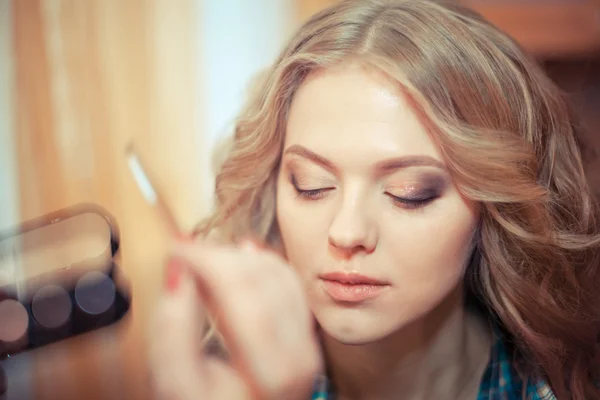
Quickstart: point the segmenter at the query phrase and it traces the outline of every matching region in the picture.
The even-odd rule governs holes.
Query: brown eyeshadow
[[[402,184],[391,184],[390,187],[394,189],[393,194],[401,197],[412,198],[423,198],[438,197],[444,193],[450,184],[449,178],[444,175],[433,173],[420,172],[415,174],[408,179],[404,178],[405,179],[395,178]]]

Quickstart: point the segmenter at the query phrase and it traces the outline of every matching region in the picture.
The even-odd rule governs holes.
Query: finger
[[[172,256],[187,261],[193,269],[202,295],[211,297],[224,294],[220,289],[226,288],[233,283],[238,284],[244,282],[249,286],[254,284],[259,285],[264,281],[264,275],[271,272],[277,272],[283,261],[274,253],[262,250],[251,242],[245,241],[240,248],[229,246],[217,246],[204,243],[176,242],[172,249]],[[273,267],[277,264],[277,270],[273,271]],[[228,298],[231,293],[226,293]],[[277,263],[273,260],[282,261]]]
[[[307,305],[307,301],[299,278],[291,267],[286,264],[274,253],[262,251],[250,241],[243,241],[239,249],[232,247],[199,245],[184,243],[178,244],[174,249],[174,254],[188,261],[195,273],[210,309],[218,313],[241,307],[240,318],[256,322],[249,324],[263,330],[270,327],[259,327],[255,320],[263,320],[268,314],[258,304],[262,301],[268,309],[276,314],[278,321],[285,321],[289,319],[291,323],[279,323],[279,328],[296,328],[299,323],[303,333],[312,331],[313,319]],[[260,334],[260,338],[269,337]]]
[[[240,242],[240,248],[244,249],[245,250],[257,252],[260,250],[264,250],[266,248],[265,245],[260,242],[256,239],[252,238],[246,238]]]
[[[194,283],[186,272],[186,267],[180,262],[172,261],[167,269],[166,289],[160,300],[154,316],[150,337],[149,361],[155,390],[158,398],[168,400],[184,400],[197,398],[199,393],[204,393],[204,376],[201,366],[200,358],[201,325],[206,321],[205,314],[199,304]]]
[[[313,323],[312,315],[309,311],[306,298],[299,278],[293,269],[289,266],[275,253],[261,250],[251,241],[244,241],[239,248],[199,244],[179,243],[173,249],[173,254],[187,261],[194,270],[201,292],[212,311],[222,311],[224,306],[232,301],[241,299],[250,306],[253,307],[260,298],[266,298],[274,302],[270,308],[278,308],[280,316],[288,316],[301,322],[309,329]]]
[[[260,290],[260,272],[250,266],[251,262],[243,259],[244,255],[250,258],[258,254],[257,249],[253,246],[247,243],[243,246],[244,252],[232,247],[179,243],[174,247],[173,256],[186,260],[195,273],[196,281],[205,303],[214,317],[220,321],[219,326],[222,334],[226,341],[232,357],[232,362],[236,365],[239,372],[245,376],[251,386],[254,379],[251,375],[262,365],[269,364],[268,360],[262,360],[259,365],[248,365],[248,360],[256,360],[264,345],[255,342],[263,340],[267,335],[263,333],[270,328],[261,322],[264,316],[258,295],[263,296],[266,290]]]
[[[259,252],[254,249],[245,252],[235,248],[180,244],[175,249],[175,254],[187,260],[193,267],[212,312],[216,313],[221,323],[221,331],[231,351],[232,359],[249,383],[268,391],[275,390],[282,381],[295,379],[284,374],[293,370],[290,366],[290,359],[306,366],[305,370],[312,370],[318,363],[318,348],[312,327],[312,322],[299,280],[287,266],[273,255]]]

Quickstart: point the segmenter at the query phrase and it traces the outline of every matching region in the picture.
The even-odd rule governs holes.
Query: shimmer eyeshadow
[[[116,294],[116,288],[112,279],[104,273],[97,271],[86,273],[78,282],[75,287],[75,299],[78,306],[83,312],[92,315],[99,315],[108,311],[114,305]]]
[[[402,183],[389,185],[393,188],[393,195],[404,198],[418,200],[436,197],[442,195],[449,185],[449,180],[445,175],[430,173],[419,173]]]

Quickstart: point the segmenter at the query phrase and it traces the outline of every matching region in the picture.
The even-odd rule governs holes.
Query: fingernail
[[[183,261],[175,258],[169,261],[167,265],[166,277],[165,282],[165,287],[168,293],[172,293],[176,292],[180,285],[182,278],[183,271],[185,266]]]
[[[171,249],[177,254],[178,250],[185,249],[192,245],[201,245],[198,243],[194,243],[193,239],[183,236],[176,236],[172,238],[170,245]],[[176,255],[175,258],[177,257]]]
[[[175,239],[177,242],[184,243],[190,243],[195,241],[194,237],[184,233],[178,233],[175,235]]]

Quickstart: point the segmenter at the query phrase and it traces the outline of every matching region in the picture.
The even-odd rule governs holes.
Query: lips
[[[325,292],[334,300],[339,302],[354,303],[362,302],[377,297],[383,293],[390,285],[389,283],[381,280],[359,274],[335,272],[321,275],[320,278],[322,280]]]

